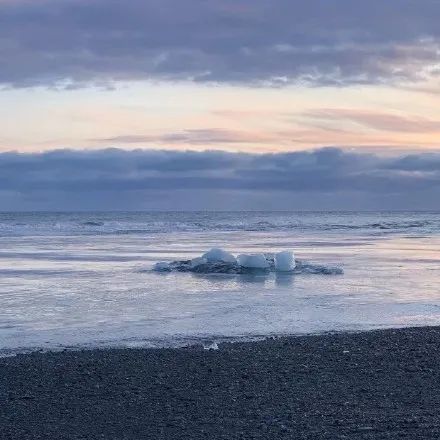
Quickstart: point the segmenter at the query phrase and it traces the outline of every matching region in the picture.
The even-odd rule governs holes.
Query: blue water
[[[53,349],[69,346],[176,346],[195,341],[262,337],[270,335],[440,324],[440,214],[435,212],[417,213],[291,213],[287,212],[155,213],[0,213],[0,352],[5,353],[38,348]],[[344,276],[262,274],[258,275],[201,275],[186,273],[157,274],[150,270],[155,261],[194,258],[215,245],[236,253],[293,250],[298,258],[313,263],[344,268]]]

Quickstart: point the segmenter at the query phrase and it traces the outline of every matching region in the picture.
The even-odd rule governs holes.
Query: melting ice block
[[[190,264],[191,268],[195,268],[202,265],[207,264],[208,260],[206,258],[202,257],[198,257],[191,260]]]
[[[293,252],[288,251],[284,251],[279,253],[275,254],[274,260],[275,264],[275,269],[276,271],[285,272],[293,271],[295,269],[296,265],[295,258]]]
[[[161,272],[168,272],[172,269],[169,263],[167,262],[158,262],[154,265],[153,269],[154,271]]]
[[[269,263],[264,254],[242,254],[238,256],[238,261],[239,265],[245,268],[252,269],[269,269]]]
[[[217,248],[214,248],[201,256],[209,262],[216,262],[235,263],[237,262],[236,258],[231,254],[222,249]]]

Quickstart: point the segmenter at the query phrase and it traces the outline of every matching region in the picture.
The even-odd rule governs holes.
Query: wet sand
[[[219,350],[209,351],[200,348],[170,349],[123,349],[35,353],[0,359],[0,439],[107,439],[115,440],[132,439],[347,439],[440,439],[440,328],[428,328],[376,331],[354,334],[341,334],[284,338],[252,343],[221,344]]]

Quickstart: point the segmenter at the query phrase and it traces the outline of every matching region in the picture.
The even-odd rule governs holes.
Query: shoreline
[[[181,348],[114,348],[36,352],[0,358],[0,439],[197,439],[402,439],[440,439],[440,327],[415,327],[409,328],[276,337],[254,342],[219,343],[220,350],[207,350],[200,346]]]
[[[327,336],[348,335],[352,335],[379,332],[436,328],[440,329],[440,325],[421,325],[417,326],[370,328],[360,329],[326,330],[318,332],[294,333],[280,333],[265,335],[250,335],[228,336],[215,335],[207,336],[197,336],[186,338],[173,339],[172,343],[165,339],[158,338],[153,340],[139,341],[139,344],[109,343],[84,344],[46,347],[41,346],[0,349],[0,359],[38,354],[73,353],[81,352],[80,353],[92,351],[97,352],[133,350],[143,350],[147,351],[164,350],[183,350],[194,349],[215,350],[237,344],[262,343],[266,341],[275,341],[286,339]],[[213,344],[218,348],[213,348]]]

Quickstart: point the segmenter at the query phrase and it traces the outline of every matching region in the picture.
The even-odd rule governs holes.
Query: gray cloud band
[[[313,85],[346,85],[356,83],[380,83],[395,80],[413,81],[435,75],[438,70],[440,29],[438,25],[440,3],[432,0],[402,0],[386,2],[382,0],[339,0],[335,2],[320,0],[257,0],[251,1],[177,0],[58,0],[20,1],[7,0],[0,3],[0,84],[19,87],[41,85],[75,87],[90,83],[104,85],[119,80],[155,79],[248,84],[284,85],[291,82]]]
[[[320,150],[272,154],[251,154],[216,151],[190,152],[172,151],[107,149],[94,151],[57,150],[43,153],[0,153],[0,190],[33,193],[40,191],[83,192],[94,190],[116,192],[156,189],[161,190],[199,189],[208,190],[247,190],[295,192],[320,192],[347,191],[388,193],[411,192],[440,187],[440,153],[425,153],[401,156],[385,157],[367,153],[353,153],[335,148],[325,148]]]

